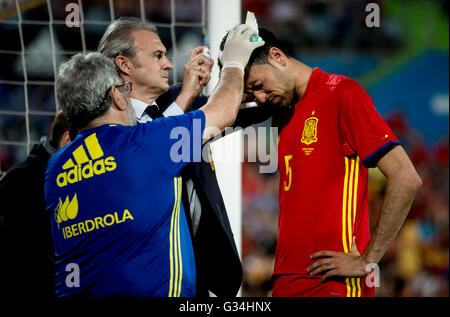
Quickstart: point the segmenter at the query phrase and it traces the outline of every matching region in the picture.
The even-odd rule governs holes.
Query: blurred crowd
[[[449,140],[447,135],[434,145],[425,144],[420,133],[410,126],[405,116],[400,112],[396,111],[388,115],[385,119],[408,153],[423,181],[423,185],[419,191],[405,223],[398,236],[380,263],[380,287],[376,289],[376,295],[384,297],[449,296],[449,152]],[[278,228],[278,190],[279,174],[260,174],[259,169],[260,164],[245,162],[243,166],[243,247],[242,251],[245,270],[243,289],[243,296],[271,296],[271,276],[274,265],[274,259]],[[386,180],[378,169],[369,169],[369,214],[371,229],[376,225],[383,200]]]
[[[122,16],[143,16],[157,25],[159,35],[168,50],[168,55],[176,67],[170,78],[172,83],[181,80],[183,68],[191,49],[205,42],[204,33],[206,20],[203,0],[177,0],[173,2],[164,0],[115,0],[111,2],[104,0],[82,0],[82,11],[84,22],[82,28],[68,28],[63,23],[67,16],[66,5],[73,0],[51,1],[50,8],[44,0],[22,12],[22,20],[38,22],[37,24],[23,23],[20,29],[18,24],[0,24],[0,30],[3,40],[0,44],[0,56],[3,62],[0,74],[0,87],[0,109],[13,112],[9,114],[0,114],[0,140],[11,144],[0,144],[0,174],[25,157],[29,149],[26,145],[27,141],[37,144],[42,134],[47,134],[52,115],[57,108],[52,83],[54,79],[54,69],[76,52],[84,50],[95,50],[102,35],[112,16],[116,18]],[[369,50],[381,50],[387,54],[392,50],[403,45],[398,21],[385,14],[385,10],[380,10],[383,28],[366,28],[365,23],[367,3],[380,3],[380,0],[301,0],[242,0],[242,16],[244,20],[247,10],[255,12],[260,26],[269,26],[285,45],[287,50],[295,56],[305,52],[327,52],[342,49],[358,52]],[[15,10],[15,4],[12,0],[10,15],[0,13],[1,18],[18,22]],[[17,52],[21,51],[21,34],[27,51],[23,60]],[[450,0],[432,0],[441,3],[446,11]],[[52,20],[61,22],[52,24],[52,33],[45,22]],[[21,83],[26,79],[30,81],[26,88]],[[25,117],[27,107],[31,114]],[[176,42],[177,54],[173,49]],[[53,48],[56,54],[52,55]]]
[[[310,0],[298,1],[294,0],[282,1],[258,0],[243,0],[242,4],[245,9],[255,12],[261,25],[270,25],[271,30],[275,32],[283,42],[287,44],[294,53],[307,49],[320,50],[324,49],[369,50],[382,48],[384,50],[402,45],[402,40],[400,31],[396,21],[383,14],[383,10],[379,10],[383,24],[383,28],[369,28],[365,25],[366,17],[369,13],[365,11],[367,3],[380,3],[380,0],[372,1],[348,0],[344,1],[336,0]]]
[[[409,215],[401,232],[394,244],[384,258],[381,264],[383,286],[380,290],[379,295],[384,296],[449,296],[448,276],[449,262],[449,140],[447,135],[435,144],[431,145],[426,145],[419,131],[413,129],[401,112],[393,112],[387,119],[387,121],[407,151],[423,181],[422,187],[419,191]],[[377,212],[381,206],[384,183],[382,178],[375,174],[371,179],[371,190],[369,199],[372,225],[377,218]]]

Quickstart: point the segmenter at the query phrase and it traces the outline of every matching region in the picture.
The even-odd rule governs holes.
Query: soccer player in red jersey
[[[375,290],[364,282],[371,263],[378,263],[398,233],[409,211],[416,193],[421,184],[420,178],[400,143],[378,113],[371,98],[357,82],[346,77],[327,73],[317,68],[313,69],[286,54],[279,42],[271,32],[260,28],[259,33],[266,45],[254,51],[246,68],[245,83],[245,101],[255,100],[260,106],[260,111],[269,109],[273,114],[272,125],[279,126],[278,162],[280,175],[279,192],[279,231],[275,259],[273,296],[339,296],[344,297],[375,296]],[[370,236],[369,229],[368,204],[368,170],[375,166],[387,177],[387,185],[378,223]]]

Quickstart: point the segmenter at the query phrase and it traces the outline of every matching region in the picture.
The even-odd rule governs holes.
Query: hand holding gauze
[[[225,43],[223,52],[220,58],[222,64],[224,69],[228,67],[236,67],[240,68],[243,72],[254,49],[264,45],[265,43],[263,40],[252,42],[252,37],[257,36],[258,32],[248,25],[242,24],[234,28],[229,34]]]

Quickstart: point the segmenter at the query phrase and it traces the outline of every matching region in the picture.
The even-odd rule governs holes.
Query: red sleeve
[[[356,81],[347,78],[338,86],[338,92],[340,104],[339,124],[341,133],[342,147],[345,156],[358,155],[366,168],[374,167],[380,158],[384,156],[392,147],[400,143],[391,130],[376,110],[372,99],[367,93]]]

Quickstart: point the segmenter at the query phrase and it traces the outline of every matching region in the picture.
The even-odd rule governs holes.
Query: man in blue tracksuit
[[[198,109],[207,102],[208,97],[200,93],[208,82],[214,61],[201,53],[205,46],[199,46],[191,51],[189,60],[183,68],[183,81],[170,87],[167,78],[174,67],[167,55],[167,50],[158,34],[156,26],[149,22],[135,17],[120,17],[110,23],[99,42],[98,51],[110,59],[115,65],[118,74],[123,82],[133,81],[133,90],[129,95],[138,123],[148,122],[160,117],[174,116]],[[181,172],[182,178],[182,201],[192,239],[197,273],[196,297],[206,297],[211,292],[218,296],[235,296],[241,286],[243,273],[242,266],[216,175],[214,163],[202,160],[184,167]],[[207,142],[203,151],[211,151]]]
[[[47,211],[52,213],[52,232],[57,262],[55,282],[57,296],[79,295],[86,296],[196,296],[196,274],[192,243],[181,199],[181,169],[190,162],[200,159],[202,144],[234,121],[242,98],[244,69],[252,50],[265,42],[251,42],[250,38],[257,33],[247,25],[240,25],[232,33],[221,57],[224,68],[217,88],[206,105],[196,111],[182,115],[159,119],[143,124],[138,124],[127,94],[132,90],[132,82],[123,83],[117,75],[113,63],[99,53],[77,54],[59,68],[56,84],[57,97],[65,115],[79,133],[74,140],[51,158],[47,167],[45,189]]]

